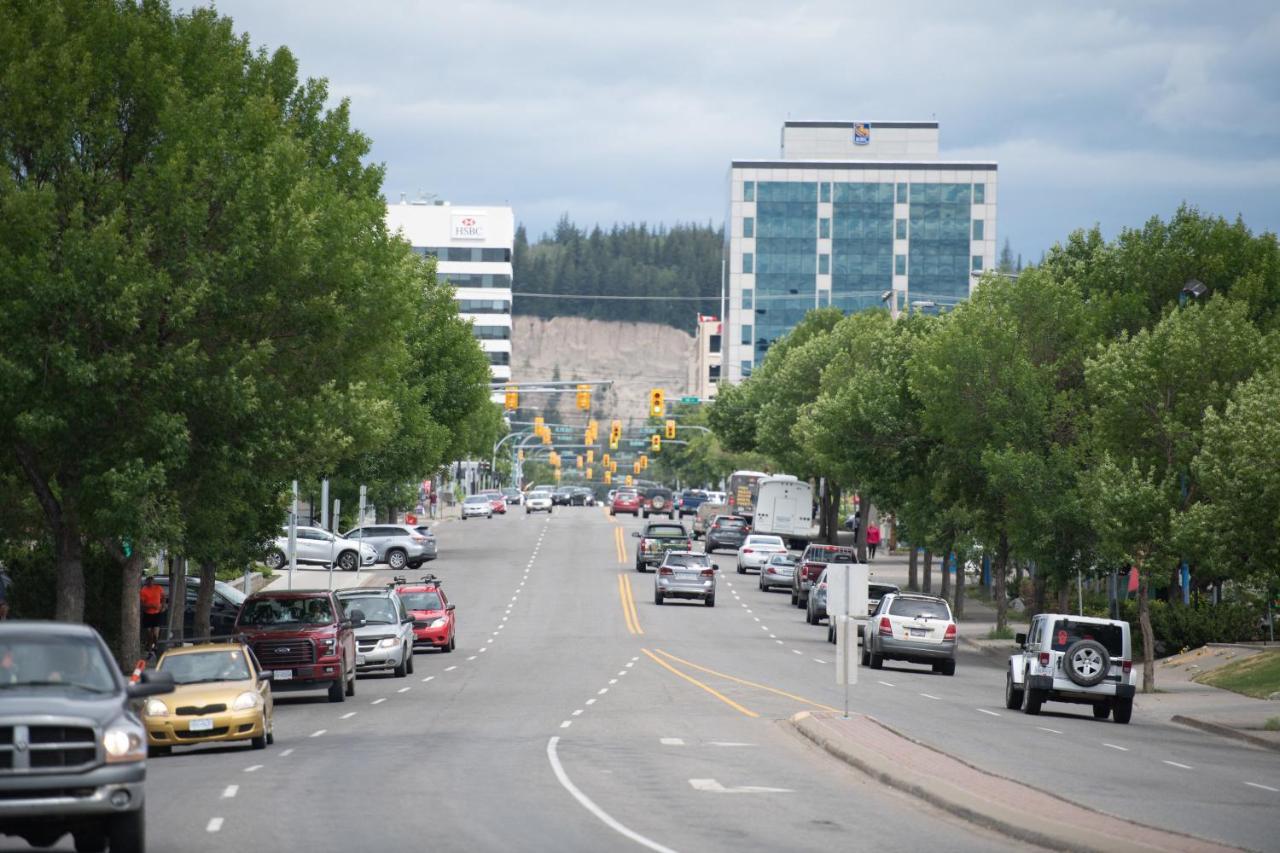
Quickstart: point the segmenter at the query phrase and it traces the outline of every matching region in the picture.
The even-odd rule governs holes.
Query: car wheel
[[[398,678],[403,678],[407,676],[408,670],[407,656],[403,654],[403,649],[402,651],[402,656],[398,664],[393,669],[393,677]]]
[[[345,695],[344,688],[345,686],[343,678],[331,683],[328,692],[328,698],[331,703],[341,703],[345,701]]]
[[[280,569],[285,564],[286,556],[279,548],[272,548],[267,553],[264,559],[264,564],[273,571]]]
[[[861,655],[861,665],[865,667],[870,665],[869,651],[864,639],[864,643]]]
[[[354,551],[343,551],[338,557],[337,562],[338,568],[344,571],[353,571],[357,568],[358,556]]]
[[[835,633],[836,633],[834,625],[828,625],[827,638],[827,643],[836,643],[836,638]]]
[[[527,508],[526,509],[526,513],[527,515],[531,513],[531,510]]]
[[[346,686],[345,695],[349,697],[354,697],[356,690],[356,673],[353,668]]]
[[[1005,703],[1005,707],[1010,710],[1016,710],[1021,706],[1023,698],[1022,691],[1015,688],[1013,683],[1012,674],[1012,670],[1006,672]]]
[[[742,574],[746,574],[746,569],[740,562],[737,566],[737,573]]]
[[[883,656],[872,651],[869,656],[869,662],[870,668],[880,670],[883,666]]]
[[[1044,701],[1044,691],[1040,689],[1034,689],[1028,686],[1024,688],[1023,695],[1022,708],[1023,712],[1029,715],[1039,715]]]
[[[467,516],[464,514],[462,515],[461,516],[461,520],[465,522],[467,520]]]
[[[408,645],[405,652],[407,663],[407,674],[413,674],[415,665],[414,658],[414,654],[413,645]]]
[[[146,849],[145,836],[145,805],[136,810],[114,815],[108,819],[107,830],[107,843],[110,851],[121,851],[125,853],[141,853]]]
[[[387,553],[387,563],[389,567],[394,570],[400,570],[404,569],[407,563],[407,555],[402,549],[393,549]]]
[[[1109,699],[1095,703],[1092,708],[1094,719],[1106,719],[1111,715],[1112,709]]]
[[[664,595],[659,591],[655,590],[654,597],[654,601],[655,605],[662,605],[664,602]]]
[[[266,737],[266,741],[268,745],[273,745],[275,741],[273,727],[273,723],[268,722]]]
[[[1112,703],[1112,714],[1115,722],[1121,724],[1129,724],[1132,715],[1133,705],[1133,700],[1131,696],[1127,698],[1115,698]]]
[[[615,517],[617,513],[612,510],[610,510],[610,514],[609,512],[610,517]]]
[[[707,596],[705,600],[705,606],[710,607],[714,607],[716,598],[714,593]]]
[[[648,512],[644,512],[646,513],[643,513],[643,518],[647,519],[649,517],[649,513]]]
[[[761,577],[759,582],[758,587],[760,591],[766,591],[766,587],[763,580],[763,577]]]
[[[255,750],[261,750],[266,748],[266,737],[265,734],[263,736],[251,738],[251,748]]]
[[[954,676],[955,673],[956,663],[954,659],[943,662],[939,670],[944,676]]]
[[[798,606],[798,596],[793,587],[791,594],[791,602],[792,606]]]
[[[456,645],[455,637],[450,637],[449,641],[443,646],[441,648],[442,653],[451,653],[454,649]]]

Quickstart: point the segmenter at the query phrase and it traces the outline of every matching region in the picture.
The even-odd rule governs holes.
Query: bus
[[[744,517],[750,520],[754,515],[756,498],[760,479],[770,476],[764,472],[750,471],[743,470],[734,472],[730,475],[728,482],[726,503],[729,514]]]

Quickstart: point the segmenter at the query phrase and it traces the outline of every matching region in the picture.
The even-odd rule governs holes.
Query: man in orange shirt
[[[164,610],[165,591],[161,586],[155,583],[154,577],[149,575],[145,579],[140,591],[141,623],[146,632],[146,651],[155,652]]]

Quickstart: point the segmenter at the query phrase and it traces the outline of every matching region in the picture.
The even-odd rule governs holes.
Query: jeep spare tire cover
[[[1086,639],[1081,639],[1069,646],[1064,654],[1065,659],[1064,667],[1071,681],[1082,687],[1089,687],[1099,684],[1106,676],[1110,668],[1110,659],[1105,647],[1097,641]]]
[[[654,509],[661,509],[665,504],[664,498],[660,495],[656,495],[651,499],[651,504]]]

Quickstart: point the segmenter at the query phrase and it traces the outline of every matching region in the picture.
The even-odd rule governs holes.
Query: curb
[[[1006,648],[995,647],[981,644],[971,638],[961,635],[959,638],[960,644],[969,650],[978,653],[1000,660],[1004,660],[1016,651],[1017,647],[1013,646]]]
[[[1280,752],[1280,742],[1258,737],[1247,732],[1233,727],[1181,715],[1172,715],[1171,722],[1194,728],[1202,731],[1248,743],[1252,745],[1271,750]]]

